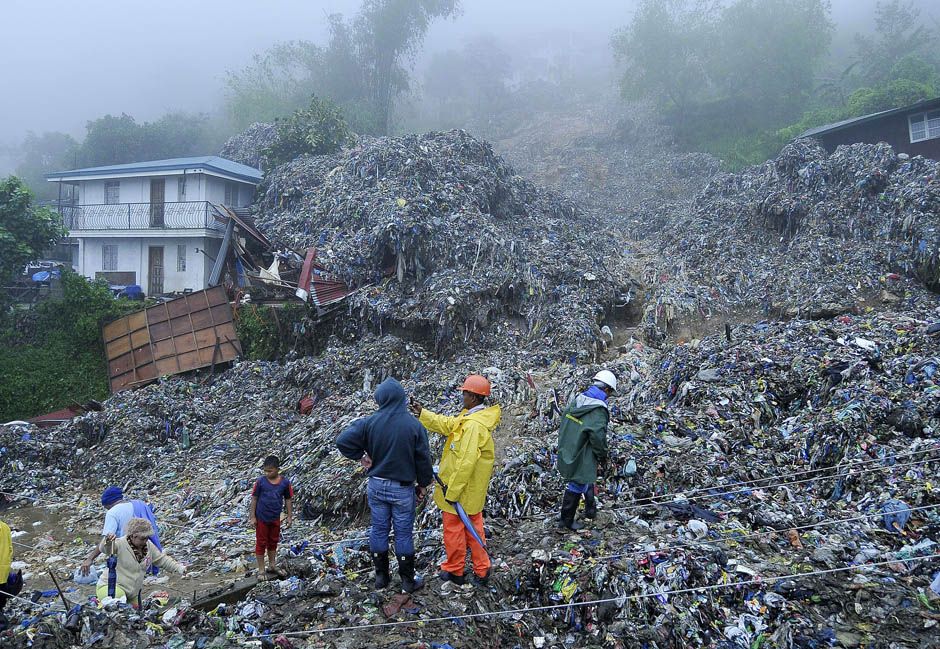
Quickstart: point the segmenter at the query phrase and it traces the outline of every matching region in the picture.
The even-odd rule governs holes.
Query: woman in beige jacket
[[[144,518],[131,518],[125,526],[125,536],[115,538],[112,534],[101,541],[100,550],[107,555],[115,554],[117,561],[116,569],[117,579],[114,597],[126,602],[136,598],[135,604],[139,604],[141,588],[148,569],[153,565],[182,574],[185,574],[185,567],[158,549],[148,538],[154,533],[151,524]],[[96,593],[99,601],[108,596],[108,569],[101,573],[97,585]]]

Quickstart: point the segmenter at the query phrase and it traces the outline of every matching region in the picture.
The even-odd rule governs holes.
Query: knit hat
[[[101,498],[101,504],[106,507],[119,501],[124,498],[121,488],[116,486],[110,486],[103,491]]]

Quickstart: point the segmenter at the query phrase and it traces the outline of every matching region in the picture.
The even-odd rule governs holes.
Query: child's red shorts
[[[256,535],[256,539],[255,554],[257,555],[265,553],[265,551],[272,551],[276,550],[280,537],[280,530],[281,522],[278,520],[271,522],[265,522],[257,520],[255,529]]]

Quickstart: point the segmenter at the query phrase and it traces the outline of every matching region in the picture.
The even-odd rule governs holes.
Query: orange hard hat
[[[491,385],[488,379],[480,375],[474,374],[470,374],[465,380],[463,384],[460,388],[461,391],[467,391],[478,395],[487,396],[491,395]]]

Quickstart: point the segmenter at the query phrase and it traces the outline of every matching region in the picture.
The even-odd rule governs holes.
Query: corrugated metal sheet
[[[321,308],[340,301],[353,291],[342,281],[332,278],[324,267],[315,261],[316,255],[315,247],[307,250],[296,295],[305,301],[312,300],[316,306]]]
[[[113,392],[146,384],[162,376],[172,375],[232,360],[241,354],[241,347],[235,331],[232,310],[223,287],[217,286],[172,300],[132,314],[105,326],[103,333],[108,364],[110,387]]]

